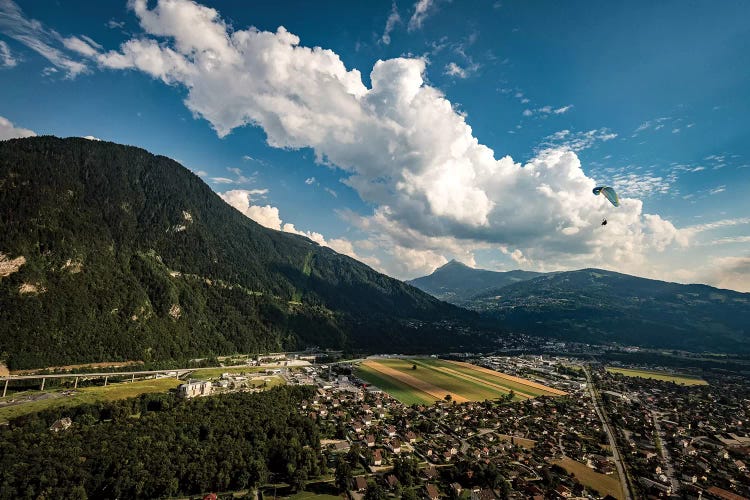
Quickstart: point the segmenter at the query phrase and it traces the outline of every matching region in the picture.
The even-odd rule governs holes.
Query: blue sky
[[[302,233],[401,279],[421,275],[454,258],[482,268],[555,270],[593,266],[679,282],[702,282],[750,291],[750,155],[747,120],[750,104],[750,6],[746,1],[702,2],[448,2],[437,0],[366,2],[243,2],[195,3],[184,0],[101,2],[0,2],[0,139],[26,135],[89,136],[142,147],[177,160],[198,174],[231,205],[268,227]],[[595,184],[614,185],[624,202],[618,210],[590,193]]]

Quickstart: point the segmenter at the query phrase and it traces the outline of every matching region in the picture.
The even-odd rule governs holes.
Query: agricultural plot
[[[688,375],[657,371],[607,367],[606,370],[611,373],[615,373],[631,377],[649,378],[652,379],[673,382],[682,385],[709,385],[706,381],[700,378]]]
[[[361,378],[389,393],[404,404],[428,404],[445,398],[449,395],[452,400],[458,402],[491,400],[507,396],[512,390],[515,400],[527,399],[540,395],[561,395],[566,393],[523,379],[509,376],[469,364],[429,358],[415,358],[413,359],[370,359],[363,362],[357,370],[357,375]]]
[[[560,466],[570,474],[574,475],[577,480],[582,484],[597,491],[602,496],[609,495],[617,499],[623,498],[622,490],[620,484],[617,474],[607,475],[596,472],[584,464],[568,458],[554,460],[553,463]]]

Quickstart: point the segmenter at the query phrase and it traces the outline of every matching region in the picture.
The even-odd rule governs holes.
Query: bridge
[[[162,375],[164,376],[177,378],[196,370],[193,368],[189,369],[153,370],[143,371],[134,371],[90,373],[71,373],[49,374],[13,375],[0,377],[0,382],[4,382],[3,386],[2,397],[6,397],[9,382],[19,380],[41,380],[41,385],[40,390],[44,390],[45,384],[47,379],[74,379],[74,388],[77,388],[79,379],[92,379],[103,378],[105,387],[110,377],[131,377],[131,381],[135,381],[136,377],[145,377]]]

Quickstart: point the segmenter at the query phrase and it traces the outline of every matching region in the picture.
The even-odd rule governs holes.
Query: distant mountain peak
[[[432,272],[436,272],[442,270],[454,268],[463,268],[474,269],[469,266],[455,259],[451,259],[450,261],[443,265],[437,268]]]

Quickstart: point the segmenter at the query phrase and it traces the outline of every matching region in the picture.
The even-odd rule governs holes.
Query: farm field
[[[635,377],[648,378],[657,380],[668,381],[683,385],[709,385],[706,381],[697,377],[687,375],[656,371],[621,368],[611,367],[607,367],[606,370],[611,373],[616,373],[631,377]]]
[[[596,472],[587,466],[570,458],[553,460],[552,462],[566,470],[569,474],[573,474],[578,481],[585,486],[595,489],[602,496],[610,495],[615,498],[619,499],[623,498],[620,482],[617,474],[607,475]]]
[[[512,377],[466,363],[455,362],[431,358],[421,358],[403,359],[389,358],[387,359],[369,359],[361,363],[356,373],[361,378],[387,392],[404,404],[429,404],[437,400],[443,400],[448,394],[455,402],[478,401],[505,397],[513,390],[515,400],[522,400],[541,395],[561,395],[565,393],[516,377]]]
[[[166,392],[184,382],[175,378],[158,378],[125,383],[114,383],[107,386],[86,387],[79,389],[73,394],[69,396],[61,395],[61,392],[49,393],[50,397],[40,398],[34,401],[10,406],[0,407],[0,423],[24,415],[53,408],[73,407],[81,404],[103,402],[134,397],[148,393]],[[23,393],[16,393],[13,397],[17,399],[23,397]],[[4,402],[12,398],[4,398]]]

